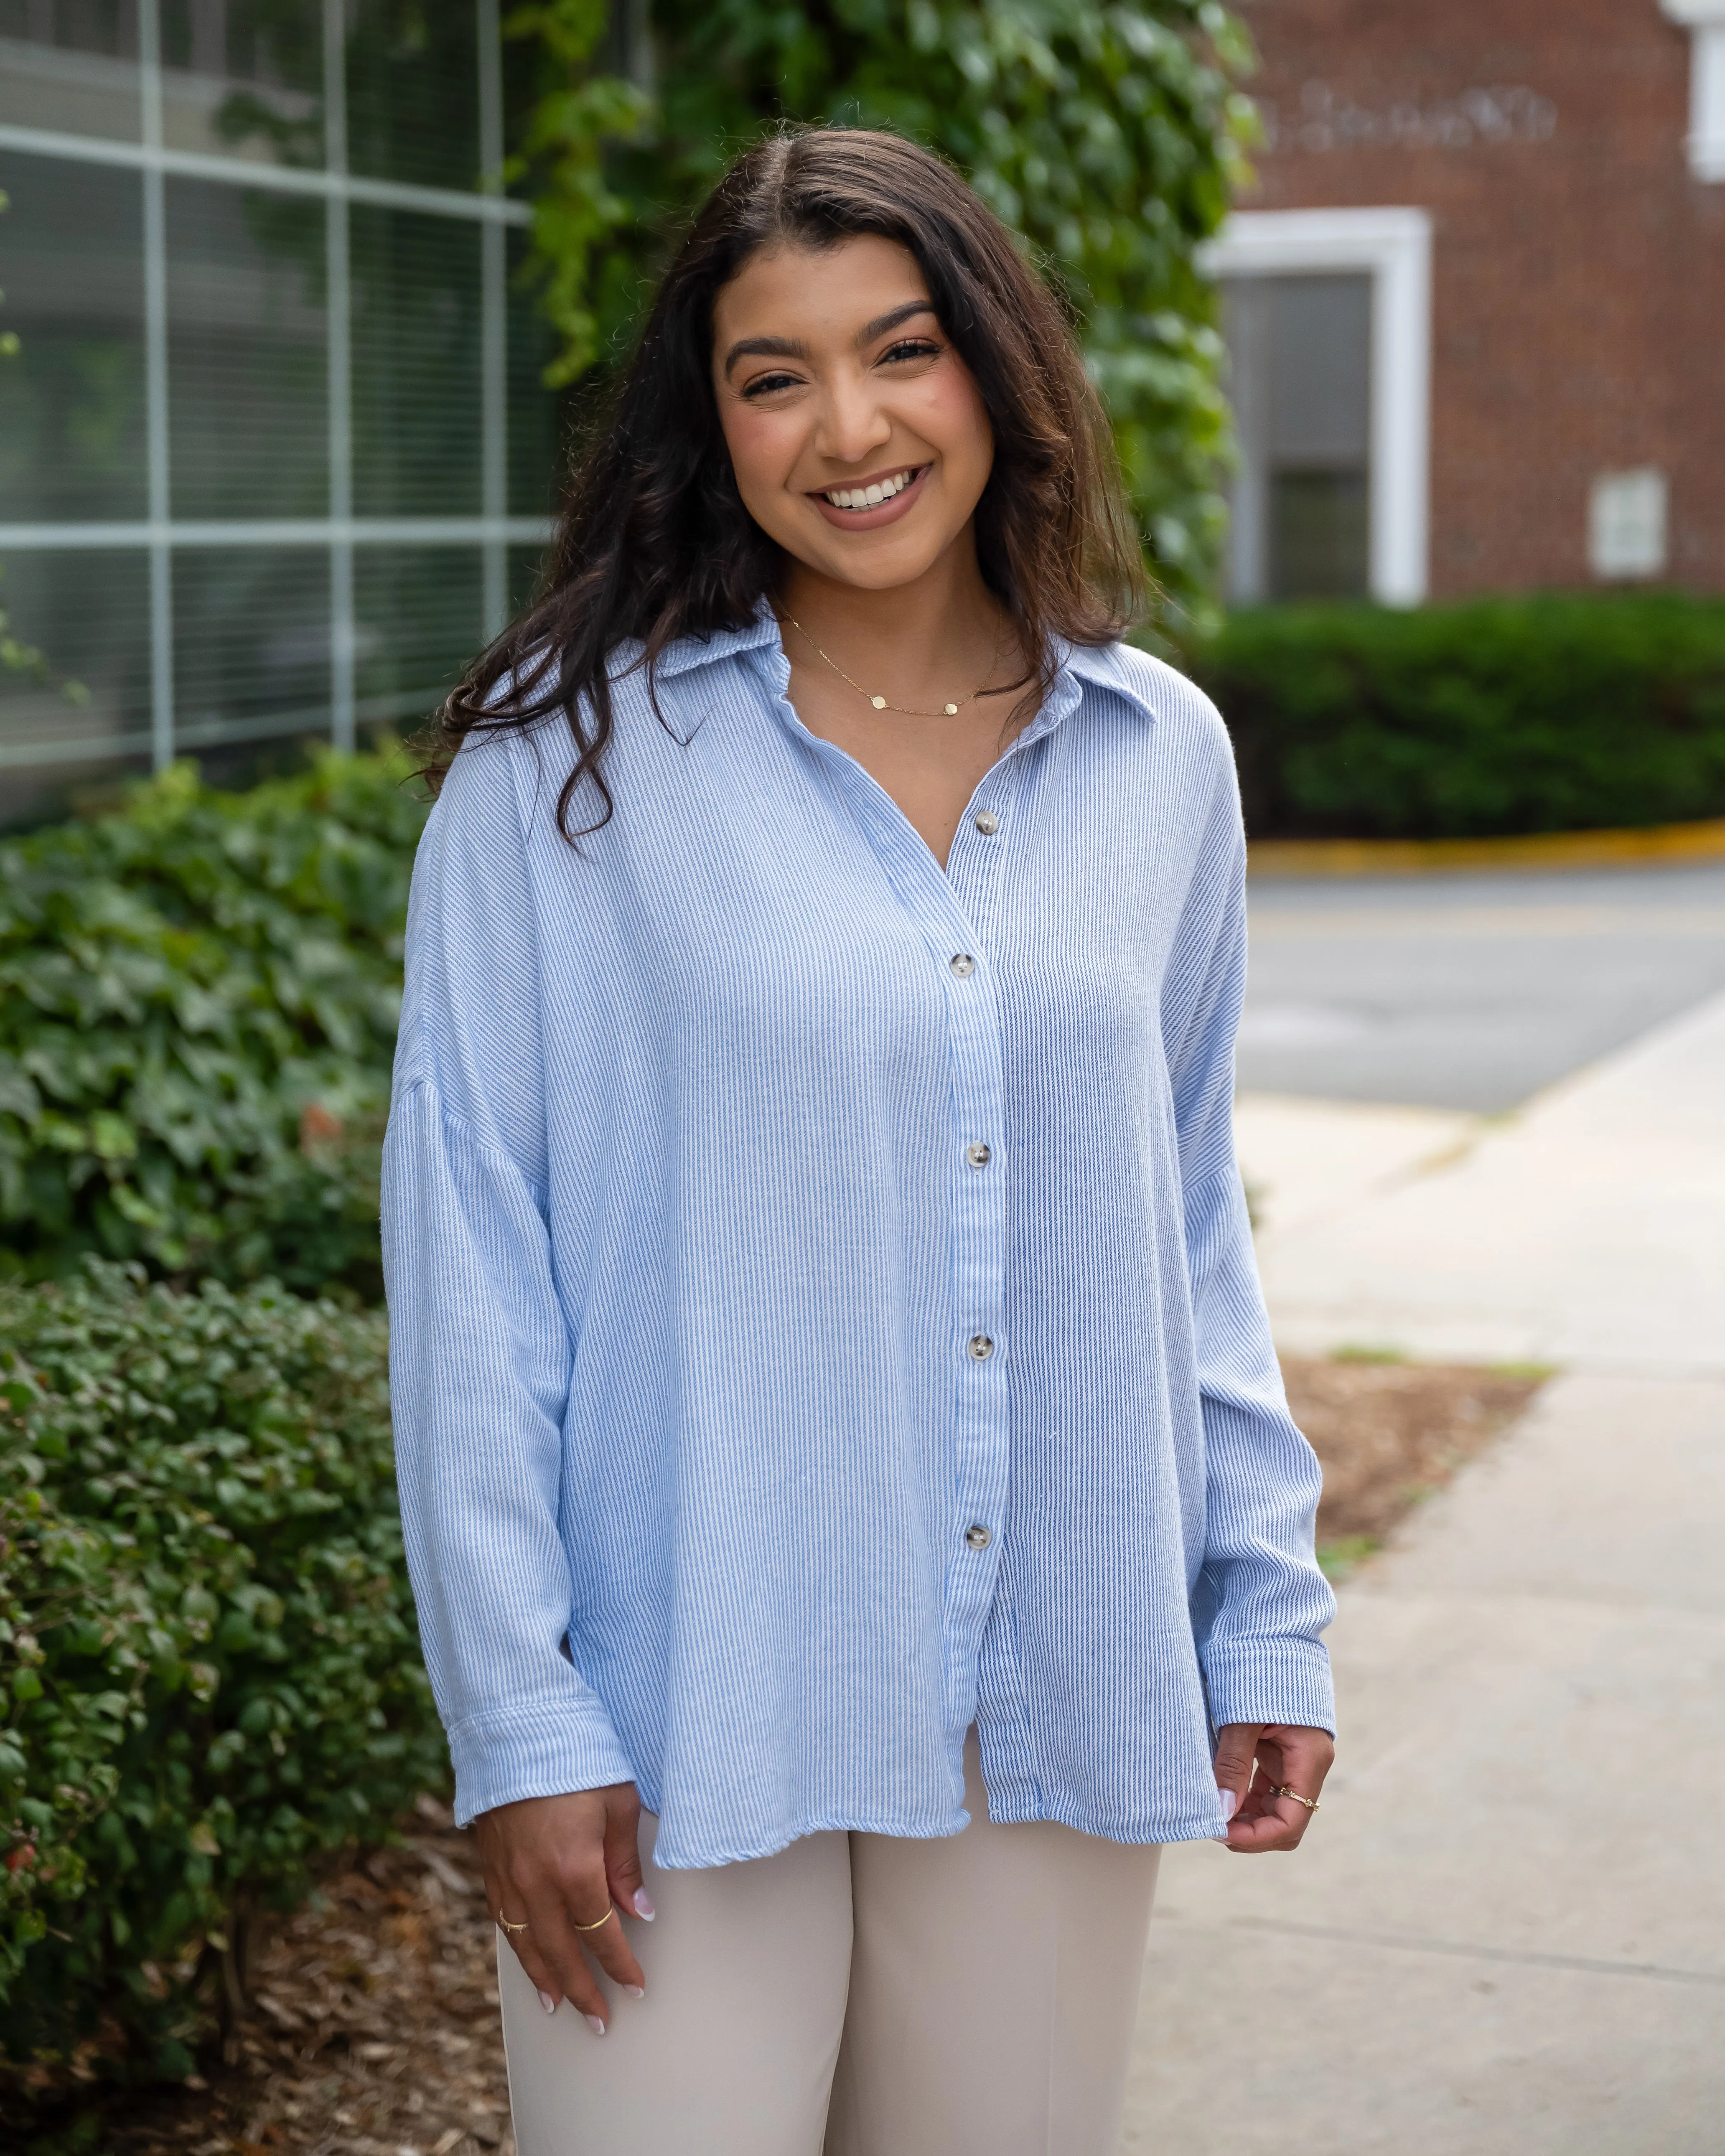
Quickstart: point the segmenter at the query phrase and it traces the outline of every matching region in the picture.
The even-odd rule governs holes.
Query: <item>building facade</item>
[[[1228,581],[1236,600],[1368,593],[1389,602],[1646,581],[1725,592],[1725,0],[1244,0],[1263,64],[1252,85],[1265,121],[1255,182],[1216,247],[1241,445]]]
[[[515,277],[526,208],[480,182],[502,164],[503,99],[495,0],[0,0],[0,328],[17,346],[0,361],[0,607],[43,664],[0,669],[0,817],[44,812],[85,785],[195,754],[213,774],[239,773],[308,737],[345,743],[418,719],[508,611],[543,547],[554,472],[553,404],[540,385],[547,339]]]

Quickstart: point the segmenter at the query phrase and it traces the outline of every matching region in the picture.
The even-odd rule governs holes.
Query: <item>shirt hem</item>
[[[903,1820],[852,1815],[816,1815],[784,1835],[713,1856],[698,1856],[685,1852],[663,1834],[655,1850],[654,1862],[666,1870],[701,1870],[761,1860],[780,1854],[800,1840],[820,1832],[859,1832],[911,1840],[951,1839],[963,1832],[973,1815],[962,1810],[950,1825],[916,1825]],[[1057,1824],[1093,1838],[1127,1846],[1163,1845],[1176,1842],[1216,1840],[1226,1831],[1219,1806],[1203,1819],[1189,1815],[1165,1821],[1144,1821],[1126,1830],[1105,1826],[1076,1808],[1034,1809],[1005,1806],[998,1813],[990,1808],[988,1820],[995,1825]]]

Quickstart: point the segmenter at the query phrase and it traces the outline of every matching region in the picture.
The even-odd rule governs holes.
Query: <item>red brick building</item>
[[[1366,590],[1390,601],[1636,580],[1725,591],[1725,0],[1243,0],[1263,61],[1252,87],[1265,118],[1255,183],[1216,245],[1243,447],[1230,582],[1238,598]]]

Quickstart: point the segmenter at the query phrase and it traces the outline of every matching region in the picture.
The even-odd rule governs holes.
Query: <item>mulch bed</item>
[[[1373,1550],[1399,1519],[1523,1413],[1548,1373],[1420,1364],[1366,1356],[1330,1358],[1281,1358],[1291,1408],[1323,1466],[1324,1489],[1317,1525],[1320,1553],[1332,1576],[1340,1576]]]
[[[103,2121],[99,2156],[515,2156],[497,2011],[493,1939],[470,1837],[454,1830],[447,1808],[426,1796],[403,1845],[357,1858],[282,1927],[257,1960],[249,2010],[229,2043],[231,2063],[203,2083],[129,2102]],[[1399,1518],[1524,1410],[1543,1375],[1344,1358],[1283,1359],[1291,1404],[1325,1467],[1318,1538],[1329,1569],[1338,1577],[1373,1549]]]
[[[470,1835],[455,1831],[447,1807],[424,1796],[403,1845],[365,1856],[330,1878],[266,1946],[250,1979],[250,2009],[229,2046],[236,2063],[212,2075],[213,2082],[133,2102],[106,2121],[100,2156],[514,2156],[495,1989],[493,1933]]]

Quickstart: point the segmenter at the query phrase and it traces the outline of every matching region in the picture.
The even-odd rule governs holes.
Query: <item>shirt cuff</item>
[[[1322,1643],[1305,1639],[1286,1638],[1211,1644],[1203,1656],[1211,1722],[1216,1728],[1240,1723],[1274,1723],[1322,1729],[1333,1736],[1336,1730],[1333,1684],[1328,1654]]]
[[[462,1828],[484,1811],[526,1799],[575,1793],[634,1781],[636,1774],[598,1697],[589,1694],[581,1699],[519,1704],[470,1716],[448,1732],[455,1779],[454,1817]]]

